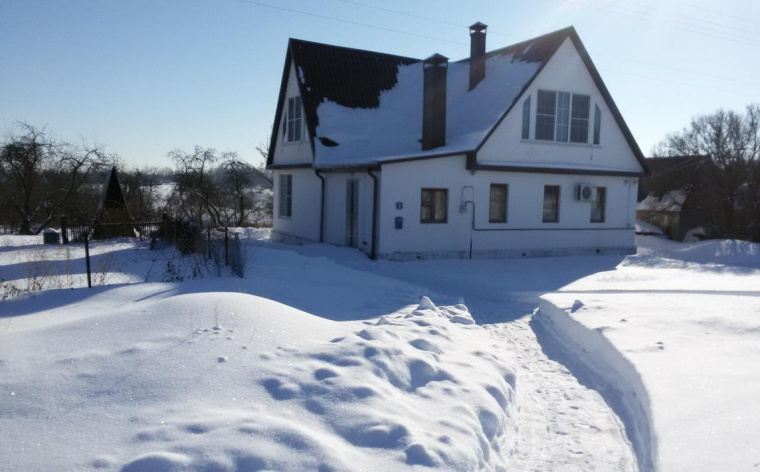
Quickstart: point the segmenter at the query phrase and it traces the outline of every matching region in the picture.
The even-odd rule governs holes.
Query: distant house
[[[291,39],[288,45],[267,165],[275,176],[273,238],[295,243],[322,242],[358,248],[374,258],[392,259],[429,258],[510,257],[602,253],[631,253],[634,249],[635,210],[638,179],[648,171],[642,154],[574,28],[568,28],[486,53],[486,26],[478,22],[470,28],[471,56],[453,63],[438,53],[424,60]]]
[[[645,161],[652,174],[642,179],[639,188],[636,218],[660,228],[669,238],[680,241],[687,239],[703,239],[712,235],[704,211],[700,206],[702,200],[711,198],[706,180],[709,179],[710,156],[695,155],[693,156],[678,156],[662,158],[649,158]]]

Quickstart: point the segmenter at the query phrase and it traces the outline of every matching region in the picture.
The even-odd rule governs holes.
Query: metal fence
[[[98,233],[98,225],[68,225],[60,234],[61,243],[55,244],[42,244],[42,235],[32,245],[28,237],[26,245],[0,248],[4,262],[0,266],[0,300],[40,290],[151,282],[170,282],[230,275],[244,276],[245,262],[240,236],[226,228],[201,228],[186,223],[168,222],[131,223],[120,226],[120,230],[125,228],[130,235],[99,239],[95,237]],[[111,228],[121,224],[109,224]]]

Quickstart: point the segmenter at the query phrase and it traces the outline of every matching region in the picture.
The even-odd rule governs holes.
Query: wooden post
[[[84,235],[85,254],[86,264],[87,278],[88,288],[92,288],[91,279],[91,270],[89,250],[89,232],[85,230]]]
[[[60,225],[62,237],[62,240],[63,244],[69,244],[67,221],[67,220],[66,216],[61,216],[60,221]]]
[[[209,226],[207,229],[207,254],[208,260],[211,260],[211,229]]]
[[[229,267],[229,228],[225,226],[225,265]]]

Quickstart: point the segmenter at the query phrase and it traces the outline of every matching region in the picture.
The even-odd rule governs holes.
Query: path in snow
[[[285,249],[277,257],[297,257],[292,250],[308,257],[322,258],[367,273],[388,277],[403,282],[401,290],[378,295],[372,281],[368,279],[361,284],[362,290],[351,290],[356,303],[342,303],[351,307],[353,316],[378,312],[409,297],[428,295],[441,304],[463,303],[468,306],[474,319],[492,334],[492,352],[517,370],[516,402],[520,411],[518,417],[518,442],[509,453],[510,470],[563,471],[632,471],[637,469],[633,452],[621,422],[598,392],[584,385],[564,366],[547,356],[530,324],[530,314],[538,305],[540,296],[596,272],[612,270],[624,257],[612,256],[499,260],[448,260],[407,262],[369,261],[357,251],[325,245],[285,246],[270,243],[263,246],[270,249]],[[313,313],[335,313],[335,303],[326,300],[329,306],[321,306],[318,299],[299,300],[291,293],[262,293]],[[349,283],[344,280],[329,280],[326,292]],[[553,346],[546,346],[553,358],[561,360]],[[265,251],[258,255],[260,260],[274,255]],[[308,260],[301,264],[307,274],[310,266]],[[348,271],[346,276],[356,280],[356,275]],[[382,300],[374,307],[372,300]]]
[[[541,348],[529,323],[530,316],[513,321],[485,326],[496,342],[495,347],[503,349],[505,357],[512,357],[517,379],[516,398],[519,410],[518,417],[518,442],[512,458],[512,470],[530,471],[575,470],[635,471],[637,466],[631,448],[625,436],[621,422],[611,410],[599,393],[584,386],[562,365],[548,358]]]
[[[334,251],[335,261],[361,270],[377,273],[423,287],[426,293],[448,303],[465,303],[476,321],[488,330],[494,341],[493,352],[517,370],[516,402],[520,409],[518,419],[518,442],[511,454],[511,470],[560,471],[637,471],[636,459],[622,423],[598,391],[584,385],[563,365],[552,359],[562,360],[554,346],[545,346],[553,355],[547,356],[530,324],[530,313],[539,304],[539,296],[593,273],[612,269],[620,263],[622,257],[606,256],[497,261],[481,260],[456,260],[370,263],[345,257],[338,249]],[[313,247],[302,251],[306,252],[321,248]]]

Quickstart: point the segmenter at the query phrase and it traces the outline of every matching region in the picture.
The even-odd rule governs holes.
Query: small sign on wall
[[[403,217],[396,217],[395,220],[395,228],[396,230],[400,230],[403,229]]]
[[[400,210],[403,209],[403,202],[396,202],[396,209]]]

